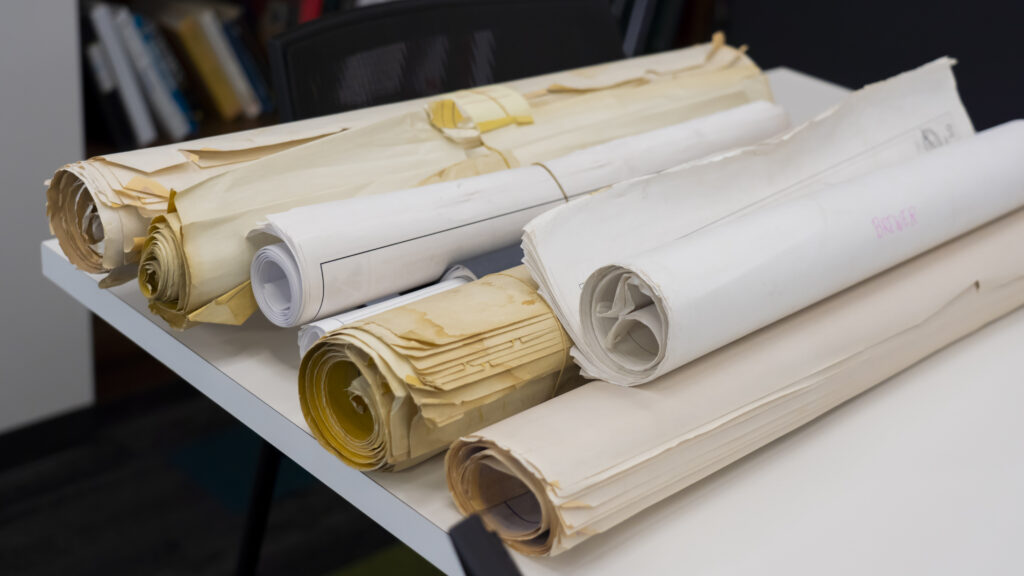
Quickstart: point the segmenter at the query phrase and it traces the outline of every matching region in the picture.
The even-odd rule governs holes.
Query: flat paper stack
[[[526,81],[460,93],[430,105],[429,112],[410,112],[297,147],[206,181],[174,195],[169,214],[153,219],[139,268],[139,283],[154,310],[173,326],[183,328],[194,322],[241,323],[257,308],[249,282],[249,268],[255,251],[269,242],[264,235],[245,237],[271,214],[301,206],[387,192],[520,166],[561,156],[571,151],[770,97],[767,81],[754,64],[739,52],[717,43],[643,59],[626,60],[558,76],[557,83],[542,84],[543,90],[530,94],[509,87],[530,84]]]
[[[309,322],[434,280],[451,264],[517,243],[523,226],[535,216],[579,196],[631,178],[653,173],[717,152],[751,144],[781,133],[788,125],[786,113],[778,106],[762,100],[678,124],[613,141],[530,166],[412,189],[302,207],[269,216],[261,230],[282,241],[260,248],[253,260],[250,277],[255,298],[264,315],[274,323],[286,327]]]
[[[305,354],[299,372],[299,392],[303,415],[318,441],[349,465],[362,470],[396,470],[408,467],[444,449],[456,438],[540,403],[578,383],[577,372],[568,357],[570,342],[551,311],[536,294],[536,287],[524,268],[520,266],[347,325],[325,336]]]
[[[1019,211],[743,338],[646,385],[632,388],[595,381],[456,441],[446,457],[448,485],[462,514],[476,513],[512,547],[527,554],[558,554],[621,522],[802,425],[992,321],[1024,305],[1024,261],[1015,248],[1024,243],[1024,213]]]

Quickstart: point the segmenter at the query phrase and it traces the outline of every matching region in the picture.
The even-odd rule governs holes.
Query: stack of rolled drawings
[[[477,514],[512,547],[528,554],[558,554],[621,522],[815,418],[988,323],[1024,305],[1024,263],[1011,247],[1024,240],[1024,121],[1011,122],[976,135],[958,99],[947,59],[854,93],[841,107],[779,138],[616,188],[546,213],[525,227],[524,249],[542,295],[562,317],[577,346],[572,353],[587,376],[598,380],[458,440],[446,456],[447,481],[459,511]]]
[[[1024,214],[1020,211],[764,328],[645,385],[632,388],[596,381],[455,441],[446,458],[447,480],[456,504],[462,513],[476,513],[513,548],[528,554],[558,554],[623,521],[804,424],[946,346],[1024,304],[1024,261],[1009,247],[1024,242]]]
[[[250,283],[250,264],[257,249],[278,240],[260,230],[270,215],[303,206],[386,193],[546,161],[580,149],[771,97],[765,76],[747,56],[719,42],[674,52],[604,64],[597,67],[460,92],[434,101],[425,109],[397,115],[287,150],[175,192],[168,213],[155,217],[149,227],[139,266],[139,285],[154,311],[174,327],[183,328],[202,322],[241,324],[258,308]],[[350,226],[342,220],[336,227]]]
[[[324,448],[358,470],[401,471],[446,450],[446,481],[459,512],[477,515],[515,550],[532,555],[562,554],[849,400],[1024,304],[1024,182],[1024,120],[976,133],[957,92],[952,59],[942,58],[852,93],[836,107],[793,129],[755,62],[717,36],[707,45],[268,128],[95,158],[61,167],[49,183],[46,206],[51,226],[70,262],[91,273],[108,273],[104,287],[134,276],[152,311],[176,329],[203,322],[240,325],[257,310],[278,327],[299,327],[298,399],[311,433]],[[470,269],[461,265],[522,246],[523,263]]]

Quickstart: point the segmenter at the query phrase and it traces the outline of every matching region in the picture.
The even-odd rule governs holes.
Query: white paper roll
[[[254,290],[254,295],[260,308],[268,319],[276,325],[284,327],[297,325],[301,310],[300,306],[302,290],[298,266],[293,255],[283,243],[276,243],[260,249],[254,256],[250,272],[253,286],[260,286],[259,290]]]
[[[430,282],[454,263],[517,243],[523,226],[530,219],[575,197],[633,177],[650,174],[715,152],[759,141],[784,130],[788,122],[784,110],[773,104],[763,100],[673,126],[592,147],[537,165],[407,190],[304,207],[272,215],[260,230],[284,241],[259,250],[251,267],[252,287],[261,311],[273,322],[282,326],[294,326],[359,306],[368,301]]]
[[[795,199],[762,208],[596,270],[585,283],[580,304],[588,374],[622,385],[642,384],[850,286],[1023,206],[1024,196],[1024,121],[1013,121],[908,161]]]
[[[630,181],[547,212],[525,225],[523,239],[524,262],[539,285],[539,293],[550,305],[576,345],[572,355],[588,374],[588,352],[581,325],[581,291],[587,279],[597,269],[652,250],[719,222],[735,218],[768,205],[806,195],[928,153],[936,147],[971,136],[975,131],[958,95],[950,58],[941,58],[918,68],[851,93],[841,104],[797,128],[759,144],[700,161],[650,177]]]
[[[819,416],[962,337],[1024,304],[1024,264],[1017,242],[1024,242],[1024,211],[1019,211],[870,279],[743,338],[640,388],[628,388],[595,381],[455,441],[446,458],[448,483],[460,512],[475,513],[513,548],[528,554],[559,554],[594,535],[616,530],[605,544],[641,538],[644,532],[621,525],[624,521]],[[979,174],[979,193],[989,182]],[[978,377],[983,379],[986,367],[979,367]],[[953,413],[949,426],[958,426]]]

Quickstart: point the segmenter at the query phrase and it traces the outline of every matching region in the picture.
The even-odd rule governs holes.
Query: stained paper
[[[84,271],[98,274],[136,264],[149,222],[154,216],[165,213],[171,190],[181,190],[217,175],[246,165],[258,159],[316,139],[367,123],[391,113],[390,109],[374,109],[290,123],[162,146],[101,156],[69,164],[59,169],[47,185],[47,211],[51,229],[71,262]]]
[[[523,237],[524,260],[540,287],[539,292],[552,306],[578,348],[573,354],[587,374],[606,374],[591,362],[600,352],[592,349],[582,330],[581,294],[587,278],[597,269],[659,247],[721,221],[776,203],[825,189],[833,185],[914,158],[973,134],[973,127],[958,96],[952,70],[953,61],[945,57],[914,70],[856,91],[837,107],[787,133],[751,147],[727,153],[657,175],[628,182],[542,214],[526,225]],[[705,270],[677,261],[679,273],[698,283]],[[757,238],[748,238],[750,254],[757,254]],[[636,383],[636,379],[622,377],[622,383]],[[642,344],[653,350],[651,341]]]
[[[585,194],[631,178],[657,172],[712,153],[751,144],[782,132],[788,125],[784,110],[766,101],[758,101],[675,125],[591,147],[536,165],[407,190],[302,207],[269,216],[260,231],[284,241],[261,248],[254,258],[250,276],[256,301],[266,317],[282,327],[310,322],[360,305],[365,302],[433,281],[451,264],[517,243],[524,224],[536,215]]]
[[[511,547],[526,554],[552,555],[564,552],[595,534],[611,530],[623,521],[821,415],[937,351],[1024,304],[1024,261],[1013,248],[1024,242],[1024,213],[1019,211],[887,271],[730,344],[644,386],[629,388],[597,380],[455,441],[446,458],[447,481],[457,507],[464,514],[475,513]],[[985,177],[979,174],[977,191],[985,187]]]
[[[578,373],[568,356],[570,343],[551,311],[536,294],[536,286],[521,266],[355,321],[325,335],[303,356],[299,377],[299,394],[303,413],[312,433],[322,445],[352,467],[363,470],[401,470],[443,450],[457,437],[526,409],[578,384]]]
[[[492,122],[489,111],[479,119],[471,119],[476,107],[464,107],[476,128],[457,127],[461,135],[455,139],[433,124],[426,109],[402,114],[297,147],[201,183],[174,195],[168,215],[156,217],[150,225],[139,268],[139,284],[153,311],[179,329],[198,322],[241,324],[257,307],[249,282],[250,264],[256,250],[272,242],[267,235],[246,236],[269,215],[301,206],[388,192],[512,168],[558,157],[579,149],[770,97],[766,80],[754,63],[738,52],[717,42],[654,57],[613,62],[583,71],[586,80],[631,72],[633,80],[606,88],[563,91],[549,88],[574,83],[578,73],[571,72],[507,84],[529,104],[531,122],[523,122],[514,110],[515,120],[500,126],[488,124],[488,130],[474,124]]]
[[[448,270],[438,282],[407,293],[367,304],[366,306],[337,315],[328,317],[300,327],[298,331],[298,344],[300,358],[324,335],[359,320],[365,319],[388,310],[399,307],[471,282],[477,279],[476,275],[469,269],[460,265],[456,265]]]

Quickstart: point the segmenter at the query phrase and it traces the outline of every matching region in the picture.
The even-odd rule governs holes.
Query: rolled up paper
[[[634,385],[648,382],[726,344],[962,234],[1024,206],[1024,121],[1013,121],[953,143],[913,159],[798,198],[762,208],[596,270],[586,281],[581,298],[582,329],[588,355],[586,373],[615,384]]]
[[[393,113],[389,107],[329,116],[144,149],[101,156],[66,165],[56,171],[47,188],[47,213],[51,229],[65,254],[74,265],[87,272],[97,274],[136,264],[149,221],[155,216],[166,212],[171,190],[181,190],[217,175],[246,165],[258,159],[340,131],[367,123]]]
[[[583,363],[590,354],[582,337],[580,301],[582,288],[593,270],[670,242],[709,225],[784,199],[811,192],[915,157],[951,141],[970,136],[974,130],[958,96],[950,59],[945,58],[854,92],[838,106],[790,132],[751,147],[613,188],[541,214],[524,227],[523,241],[524,261],[540,286],[539,292],[551,305],[578,348],[573,356]]]
[[[558,554],[623,521],[808,422],[937,351],[1024,304],[1024,261],[1013,248],[1024,242],[1024,213],[1019,211],[846,290],[699,359],[644,386],[630,389],[598,380],[455,441],[446,458],[446,475],[456,505],[463,514],[475,513],[512,548],[527,554]]]
[[[261,248],[254,257],[250,276],[256,301],[264,315],[275,324],[286,327],[306,323],[430,281],[453,263],[517,243],[523,225],[536,215],[579,196],[628,179],[653,173],[714,153],[763,140],[784,131],[788,123],[783,109],[766,101],[759,101],[678,124],[594,146],[537,165],[383,194],[302,207],[270,216],[259,230],[284,241]]]
[[[446,448],[450,442],[462,435],[533,406],[579,383],[577,371],[569,360],[569,340],[552,313],[535,292],[536,286],[522,266],[353,322],[323,336],[303,357],[299,375],[299,396],[303,413],[315,439],[347,464],[361,470],[397,470],[411,466]]]
[[[298,344],[300,358],[323,336],[344,326],[380,313],[451,289],[473,281],[477,279],[474,273],[464,266],[456,265],[448,270],[438,282],[407,293],[371,303],[363,307],[334,316],[328,317],[300,327],[298,333]]]
[[[248,234],[272,214],[308,205],[382,193],[497,171],[559,157],[572,151],[770,97],[766,79],[746,56],[724,45],[712,44],[659,55],[657,59],[615,62],[577,72],[567,72],[545,78],[546,83],[523,80],[505,86],[487,87],[442,98],[441,105],[392,117],[276,154],[176,193],[168,214],[155,217],[149,228],[139,269],[140,288],[150,301],[150,308],[178,329],[197,322],[240,324],[257,308],[249,279],[251,261],[257,249],[277,241],[267,234]],[[530,123],[516,109],[480,105],[480,93],[502,102],[518,99],[529,111]],[[454,107],[462,110],[476,128],[467,129],[463,120],[450,127],[438,117]],[[491,118],[494,113],[506,114],[517,120],[506,125]],[[624,71],[632,71],[632,81],[620,82]],[[576,81],[583,87],[566,89]],[[542,89],[523,91],[516,87]]]

